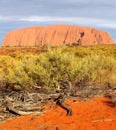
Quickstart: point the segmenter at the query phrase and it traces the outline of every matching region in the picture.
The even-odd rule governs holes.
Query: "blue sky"
[[[0,43],[2,43],[2,41],[6,33],[12,30],[13,30],[30,26],[59,24],[69,24],[76,25],[93,27],[99,29],[105,30],[105,31],[109,32],[110,35],[114,40],[116,44],[116,0],[57,0],[59,1],[53,0],[0,0]]]

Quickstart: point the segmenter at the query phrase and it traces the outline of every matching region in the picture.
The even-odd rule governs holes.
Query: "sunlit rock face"
[[[89,45],[106,44],[113,44],[114,42],[108,33],[104,31],[95,29],[96,28],[92,28],[80,26],[64,25],[53,25],[51,26],[37,26],[25,28],[8,32],[3,41],[2,45],[5,46],[32,46],[47,45],[56,46],[66,44],[70,44],[68,45],[74,44]]]

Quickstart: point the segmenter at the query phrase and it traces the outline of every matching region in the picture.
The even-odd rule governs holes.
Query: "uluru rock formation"
[[[12,31],[8,33],[5,37],[3,41],[3,46],[37,46],[42,45],[49,44],[52,46],[56,46],[64,44],[70,44],[75,43],[84,45],[88,45],[105,44],[112,44],[114,43],[110,36],[107,32],[93,28],[79,26],[63,25],[53,25],[51,26],[37,26],[25,28],[17,30]]]

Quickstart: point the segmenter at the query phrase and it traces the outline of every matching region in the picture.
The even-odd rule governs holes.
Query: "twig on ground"
[[[112,121],[116,120],[116,118],[111,118],[113,119],[107,118],[104,119],[96,120],[91,121],[95,123],[99,122],[103,122]]]

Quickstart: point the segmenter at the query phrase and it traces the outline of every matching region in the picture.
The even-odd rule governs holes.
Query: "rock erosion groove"
[[[32,46],[47,45],[56,46],[64,44],[64,45],[69,44],[69,45],[74,44],[89,45],[106,44],[114,44],[114,41],[113,41],[108,33],[104,31],[95,29],[93,28],[85,27],[81,26],[63,25],[53,25],[49,26],[35,26],[21,29],[12,31],[7,34],[4,39],[2,45],[5,46]]]

